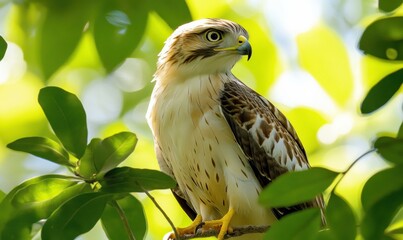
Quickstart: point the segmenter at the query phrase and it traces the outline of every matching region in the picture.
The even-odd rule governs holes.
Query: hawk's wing
[[[264,187],[277,177],[285,172],[310,168],[305,151],[293,127],[281,112],[273,106],[270,102],[248,87],[236,79],[236,80],[225,83],[220,99],[222,111],[228,123],[231,128],[238,143],[246,155],[253,170],[262,187]],[[320,197],[314,201],[285,208],[272,209],[278,219],[287,214],[303,209],[314,206],[318,206],[323,210],[323,199]]]
[[[190,201],[186,195],[181,191],[178,185],[173,189],[171,189],[172,192],[174,196],[179,204],[189,217],[193,220],[195,219],[197,214],[193,207],[191,206]],[[176,179],[171,168],[166,160],[160,147],[159,146],[158,141],[155,141],[155,150],[157,159],[161,170],[165,173],[169,175],[173,178]]]

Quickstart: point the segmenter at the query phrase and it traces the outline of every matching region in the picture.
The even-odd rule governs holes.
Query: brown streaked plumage
[[[263,187],[285,172],[302,170],[310,168],[303,146],[294,129],[284,115],[267,100],[238,80],[231,72],[232,66],[244,55],[252,55],[246,30],[236,23],[220,19],[202,19],[181,26],[169,37],[159,56],[158,64],[154,79],[156,83],[147,114],[148,122],[153,132],[158,162],[162,170],[176,179],[178,185],[173,191],[176,198],[186,212],[195,222],[191,227],[180,232],[194,231],[195,226],[202,221],[208,226],[222,225],[218,238],[222,239],[229,226],[252,225],[268,225],[285,215],[308,207],[319,206],[323,211],[324,205],[321,197],[309,202],[287,208],[280,208],[270,211],[263,208],[256,202]],[[258,239],[261,235],[249,236],[236,239]]]

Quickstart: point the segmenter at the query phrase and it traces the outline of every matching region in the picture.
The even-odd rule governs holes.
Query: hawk
[[[155,84],[147,112],[147,120],[154,137],[156,154],[161,170],[173,177],[179,183],[172,191],[181,206],[194,221],[189,227],[177,229],[180,234],[194,232],[197,227],[220,229],[218,239],[222,240],[229,229],[233,226],[252,225],[269,225],[286,214],[306,208],[315,207],[324,208],[321,196],[310,202],[291,207],[267,210],[258,204],[258,197],[262,189],[277,177],[285,172],[305,170],[310,167],[303,146],[291,124],[281,112],[266,99],[244,84],[232,74],[231,69],[244,54],[250,59],[252,52],[247,31],[240,25],[231,21],[220,19],[202,19],[185,24],[176,29],[166,42],[160,53],[154,78]],[[246,239],[257,239],[249,235]]]

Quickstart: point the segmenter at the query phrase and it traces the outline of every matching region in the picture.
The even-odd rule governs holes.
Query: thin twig
[[[179,236],[179,235],[175,226],[169,217],[162,208],[157,202],[153,196],[146,190],[143,188],[144,193],[148,196],[153,203],[159,210],[163,215],[165,219],[166,219],[173,230],[175,235],[175,236]],[[179,239],[178,237],[177,239]]]
[[[360,160],[367,155],[377,150],[376,148],[373,148],[364,153],[355,160],[353,162],[345,171],[342,172],[345,174]]]
[[[333,193],[341,181],[344,177],[352,168],[356,163],[367,155],[377,150],[374,148],[371,149],[364,153],[356,159],[350,165],[345,171],[341,172],[341,176],[337,181],[334,186],[332,190],[332,194]]]
[[[117,200],[112,200],[110,203],[117,211],[121,220],[122,220],[124,227],[130,240],[136,240],[136,239],[129,225],[128,220],[123,210],[116,201]]]

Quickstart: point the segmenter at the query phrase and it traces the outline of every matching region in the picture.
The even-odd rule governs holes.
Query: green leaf
[[[100,144],[102,140],[98,138],[93,138],[86,148],[86,149],[82,157],[79,161],[78,164],[77,173],[82,177],[86,179],[95,179],[96,176],[98,172],[95,163],[96,161],[95,157],[95,153],[99,147]]]
[[[91,6],[91,1],[71,0],[69,1],[46,1],[47,5],[46,15],[40,32],[39,43],[40,59],[43,72],[46,78],[48,78],[68,60],[76,48],[83,34],[84,28],[90,16]]]
[[[333,233],[336,237],[336,239],[352,240],[356,239],[357,230],[356,227],[356,222],[355,217],[353,211],[348,203],[342,198],[334,193],[330,197],[326,210],[326,216],[328,224]]]
[[[128,1],[120,0],[114,1],[102,0],[100,8],[93,24],[93,31],[96,47],[99,55],[104,66],[108,72],[112,71],[128,57],[129,57],[138,45],[145,31],[148,17],[148,9],[145,1]]]
[[[385,238],[384,232],[391,222],[395,215],[402,206],[403,200],[403,188],[400,189],[385,196],[375,203],[365,214],[361,224],[361,232],[364,239],[369,240],[377,240]]]
[[[185,1],[167,0],[153,0],[149,1],[150,8],[154,10],[172,29],[176,29],[179,26],[185,23],[192,21],[192,17],[188,6],[186,2]],[[176,7],[175,8],[175,13],[173,14],[172,10],[172,6]]]
[[[55,209],[72,197],[84,192],[92,191],[90,185],[86,183],[80,183],[74,178],[61,175],[46,175],[31,179],[17,186],[8,194],[6,196],[0,204],[1,213],[0,216],[0,239],[31,239],[31,232],[32,224],[37,223],[39,220],[48,218]]]
[[[289,172],[282,175],[277,178],[262,191],[259,198],[259,202],[266,207],[282,207],[289,206],[309,201],[313,199],[329,187],[338,175],[338,173],[324,168],[312,168],[307,170],[294,172]]]
[[[399,16],[400,17],[392,17],[382,18],[370,24],[365,30],[361,37],[359,44],[359,48],[366,54],[372,55],[376,57],[388,60],[403,60],[403,32],[401,27],[403,24],[403,17]]]
[[[403,226],[399,226],[401,227],[393,228],[390,230],[389,229],[387,233],[391,235],[403,235]]]
[[[394,72],[388,75],[382,79],[376,84],[372,87],[363,101],[361,105],[361,111],[364,115],[372,112],[378,109],[388,102],[399,89],[403,82],[403,69],[399,70]]]
[[[311,208],[288,215],[284,217],[279,221],[274,223],[267,232],[264,237],[265,240],[282,239],[304,240],[309,239],[314,239],[320,229],[320,210],[317,208]]]
[[[400,126],[397,134],[397,138],[402,139],[403,137],[403,121]]]
[[[65,148],[76,157],[79,158],[83,155],[87,144],[87,133],[86,116],[85,111],[80,101],[77,96],[62,89],[57,87],[46,87],[41,89],[38,98],[38,100],[53,130]]]
[[[85,193],[72,198],[59,207],[47,220],[43,227],[41,236],[43,240],[51,240],[55,239],[64,240],[71,240],[88,231],[93,227],[100,218],[108,201],[112,198],[112,195],[96,192],[91,193]]]
[[[122,162],[133,152],[135,147],[137,143],[137,139],[136,134],[129,132],[122,132],[109,137],[104,139],[101,143],[102,151],[98,152],[97,161],[96,163],[101,172],[105,173],[119,165]]]
[[[114,240],[129,239],[127,231],[124,226],[124,221],[126,221],[130,229],[131,234],[137,239],[143,239],[146,231],[146,221],[143,209],[141,202],[131,195],[129,194],[123,198],[116,201],[117,202],[112,201],[107,205],[102,215],[101,220],[103,228],[109,240]],[[123,221],[120,214],[122,214],[125,218]]]
[[[6,41],[4,40],[2,36],[0,36],[0,61],[2,60],[5,55],[7,49],[7,45],[8,46]]]
[[[314,239],[321,240],[339,240],[336,236],[336,235],[332,230],[327,228],[328,229],[324,229],[318,232],[317,237]]]
[[[29,185],[17,191],[11,201],[15,207],[21,206],[26,204],[45,201],[53,198],[57,196],[61,193],[66,189],[79,183],[76,179],[61,177],[56,178],[46,178],[39,181],[34,184]]]
[[[144,169],[138,169],[127,167],[123,167],[119,168],[116,168],[112,170],[105,174],[104,178],[100,182],[102,186],[102,190],[108,192],[114,193],[135,192],[144,192],[144,190],[165,189],[169,188],[173,188],[176,186],[176,182],[169,176],[162,172],[156,170]]]
[[[121,132],[105,139],[101,141],[100,139],[96,138],[91,140],[90,144],[88,145],[84,154],[82,158],[80,159],[79,164],[77,171],[80,175],[86,178],[91,178],[93,179],[98,178],[108,171],[114,168],[127,158],[133,151],[137,142],[136,134],[128,132]]]
[[[134,151],[137,142],[137,138],[135,134],[130,132],[121,132],[105,139],[98,145],[98,149],[95,153],[95,165],[97,169],[99,174],[103,174],[119,165],[123,161]]]
[[[379,172],[372,176],[365,184],[363,188],[361,196],[361,200],[363,208],[367,211],[373,207],[373,205],[393,192],[403,188],[403,180],[402,176],[403,170],[403,166],[399,165]]]
[[[0,189],[0,204],[1,202],[5,197],[7,195],[2,191]]]
[[[15,141],[7,145],[8,148],[18,151],[26,152],[39,157],[46,159],[55,163],[67,166],[73,166],[73,164],[69,162],[69,156],[62,146],[56,142],[50,139],[42,137],[28,137],[26,138],[22,138]]]
[[[393,11],[399,7],[403,2],[403,0],[379,0],[378,4],[378,8],[381,10],[385,12],[389,12]]]
[[[401,138],[384,137],[380,137],[375,141],[374,146],[374,148],[376,148],[378,153],[386,160],[393,163],[398,164],[403,164],[403,139]]]

